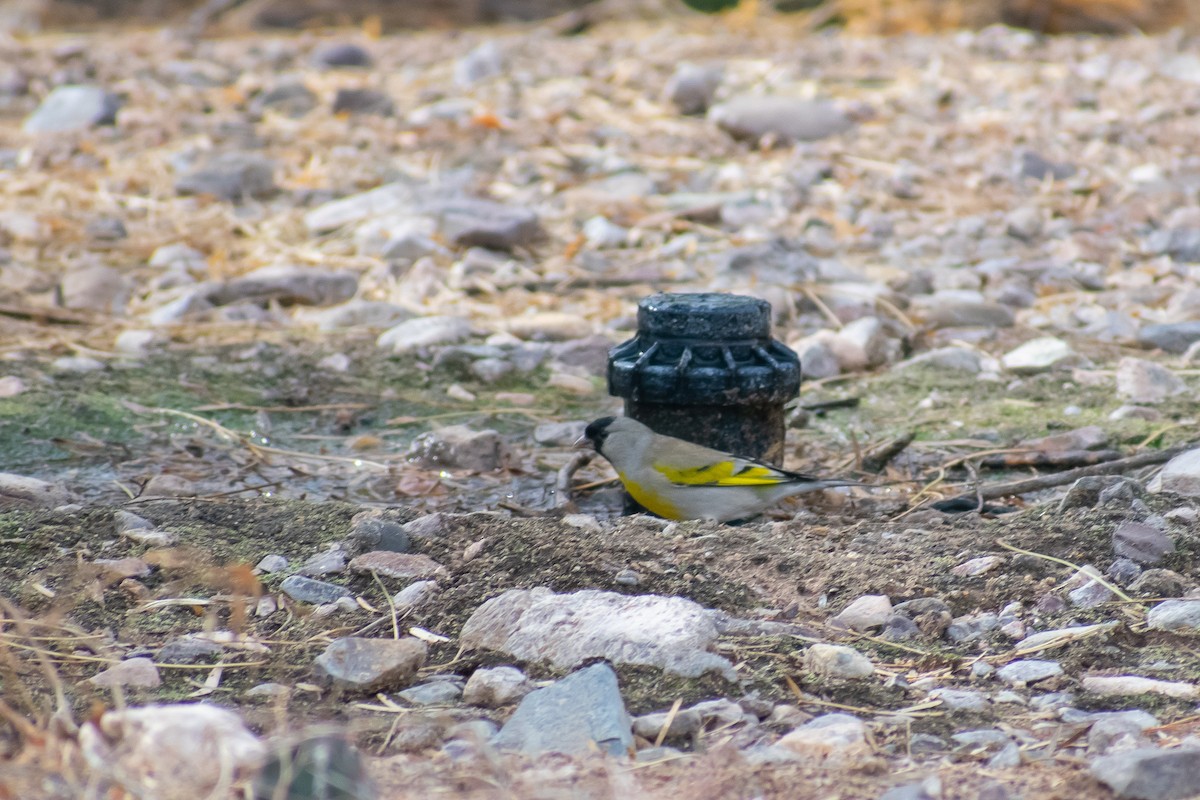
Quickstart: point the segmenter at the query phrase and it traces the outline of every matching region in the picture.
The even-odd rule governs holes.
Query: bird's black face
[[[603,445],[608,435],[610,425],[614,422],[616,418],[611,416],[601,418],[592,422],[585,428],[584,435],[580,442],[586,441],[590,443],[597,452],[602,452]]]

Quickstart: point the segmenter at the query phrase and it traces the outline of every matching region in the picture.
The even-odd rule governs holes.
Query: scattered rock
[[[28,509],[39,508],[52,508],[74,502],[74,496],[62,486],[38,479],[9,473],[0,473],[0,509],[24,508]]]
[[[1082,569],[1072,579],[1077,585],[1068,592],[1068,598],[1073,606],[1080,608],[1094,608],[1113,599],[1115,595],[1106,583],[1099,578],[1099,571],[1089,564]]]
[[[954,301],[942,301],[923,306],[922,311],[925,320],[932,328],[971,327],[1011,327],[1015,322],[1014,312],[1007,306],[984,302]]]
[[[161,678],[157,667],[152,659],[147,657],[136,657],[119,662],[115,665],[101,672],[89,679],[89,683],[101,687],[116,687],[153,688],[161,685]]]
[[[482,43],[457,60],[454,65],[454,78],[455,84],[461,87],[468,87],[483,80],[502,74],[505,68],[504,54],[495,40],[489,40]]]
[[[352,593],[344,587],[333,584],[296,575],[292,575],[284,579],[280,585],[280,590],[296,601],[313,604],[318,604],[335,602],[339,597],[353,597]]]
[[[264,199],[279,192],[274,177],[276,163],[259,154],[231,152],[211,156],[200,166],[180,177],[175,184],[175,191],[182,195],[209,195],[223,201],[240,202],[249,199]]]
[[[1174,698],[1193,699],[1200,695],[1200,687],[1189,683],[1164,681],[1138,676],[1086,676],[1081,680],[1082,689],[1103,696],[1131,696],[1145,694],[1158,694]]]
[[[1125,356],[1118,364],[1116,375],[1117,395],[1134,403],[1147,404],[1158,404],[1170,397],[1186,392],[1187,388],[1183,381],[1169,370],[1153,362]]]
[[[167,664],[191,664],[210,659],[223,653],[224,649],[223,645],[203,635],[189,634],[174,638],[163,646],[154,657],[155,662]]]
[[[320,46],[314,53],[312,59],[314,64],[322,67],[333,68],[356,67],[370,67],[373,62],[371,55],[365,48],[357,44],[346,42],[336,42]]]
[[[951,573],[959,577],[975,577],[989,572],[1002,563],[1002,559],[997,556],[984,556],[969,560],[951,569]]]
[[[1200,497],[1200,448],[1184,452],[1168,461],[1147,487],[1149,491],[1157,493],[1163,492],[1192,497]]]
[[[393,691],[407,686],[425,661],[428,647],[419,640],[411,637],[400,639],[372,639],[357,637],[335,639],[314,661],[314,671],[317,676],[331,682],[337,687],[363,692]]]
[[[533,433],[534,439],[539,445],[557,447],[570,447],[582,436],[587,423],[586,421],[571,421],[569,422],[547,422],[538,424]]]
[[[0,398],[8,398],[15,397],[25,392],[28,388],[24,382],[18,376],[7,375],[0,378]]]
[[[1155,565],[1161,563],[1165,557],[1176,551],[1175,543],[1167,534],[1157,528],[1141,523],[1127,521],[1121,523],[1113,533],[1113,546],[1115,554],[1143,565]]]
[[[1036,239],[1043,233],[1044,223],[1041,210],[1034,206],[1022,206],[1009,213],[1006,222],[1006,231],[1008,235],[1023,242],[1029,243]]]
[[[37,110],[26,119],[21,129],[28,134],[62,133],[82,130],[99,125],[111,125],[115,123],[117,113],[121,106],[120,97],[97,87],[77,85],[66,85],[55,88],[42,101]]]
[[[815,380],[836,376],[840,374],[842,368],[829,340],[832,336],[831,332],[823,332],[792,341],[789,345],[797,354],[800,359],[802,371],[806,379]]]
[[[972,690],[962,690],[942,688],[934,690],[929,693],[929,700],[940,700],[944,706],[952,710],[982,711],[988,707],[988,700],[981,692]]]
[[[412,583],[401,590],[393,597],[393,603],[398,610],[417,609],[434,598],[438,592],[439,586],[437,582],[432,580],[420,580]]]
[[[248,302],[264,304],[274,302],[287,306],[294,305],[326,306],[346,302],[358,289],[358,279],[355,273],[296,265],[281,264],[263,267],[224,283],[212,286],[205,293],[205,299],[214,306]]]
[[[358,556],[351,560],[349,566],[352,571],[367,574],[374,572],[383,577],[398,579],[422,579],[446,574],[445,568],[428,556],[421,554],[410,554],[387,551],[373,551]]]
[[[1178,354],[1185,353],[1195,342],[1200,341],[1200,321],[1189,321],[1176,323],[1147,325],[1140,329],[1137,336],[1138,341],[1142,346],[1161,349],[1169,353]]]
[[[1151,629],[1172,631],[1177,630],[1191,630],[1200,629],[1200,599],[1182,599],[1178,600],[1167,600],[1153,607],[1147,614],[1146,620],[1148,625]]]
[[[782,142],[815,141],[839,134],[851,128],[853,123],[844,112],[832,103],[784,96],[739,96],[709,110],[708,119],[734,138],[756,141],[768,135],[776,137]]]
[[[508,467],[512,452],[500,434],[493,430],[474,431],[464,426],[454,425],[419,435],[413,442],[408,452],[408,457],[427,467],[462,469],[477,472],[489,472]]]
[[[465,703],[486,708],[498,708],[516,702],[533,690],[533,686],[525,674],[515,667],[507,666],[501,666],[492,668],[480,668],[475,670],[467,681],[462,698]]]
[[[608,664],[599,663],[579,670],[547,687],[533,691],[524,698],[492,742],[495,747],[535,755],[552,752],[583,756],[594,748],[613,756],[624,757],[633,749],[632,723],[626,711],[618,687],[616,674]]]
[[[807,670],[815,674],[836,678],[854,679],[874,676],[875,668],[869,659],[850,646],[826,644],[812,644],[805,653],[804,665]]]
[[[512,207],[486,200],[464,198],[459,200],[447,202],[439,207],[438,213],[441,232],[450,242],[463,247],[477,246],[502,251],[507,251],[532,244],[543,234],[536,214],[528,209]]]
[[[1059,662],[1029,659],[1012,662],[997,670],[997,676],[1008,684],[1026,684],[1033,683],[1064,674]]]
[[[407,320],[389,329],[378,337],[377,344],[380,348],[390,350],[393,354],[400,355],[422,350],[439,345],[453,344],[467,339],[472,334],[472,326],[468,321],[459,317],[443,316],[431,316]]]
[[[836,768],[862,765],[870,759],[872,752],[867,736],[867,729],[863,722],[854,716],[842,712],[819,716],[789,732],[780,739],[776,746],[795,754],[803,764],[828,768]]]
[[[664,96],[683,115],[700,115],[707,111],[723,78],[723,69],[717,65],[700,65],[684,63],[678,66],[664,88]]]
[[[864,595],[855,600],[830,621],[835,625],[858,631],[862,631],[881,626],[894,612],[889,598],[884,595]]]
[[[917,367],[924,367],[947,372],[961,372],[971,374],[978,374],[983,370],[984,362],[983,357],[975,351],[965,347],[955,346],[948,346],[929,351],[895,364],[895,370]]]
[[[546,341],[557,342],[582,339],[592,334],[592,325],[580,315],[560,312],[541,312],[514,317],[509,320],[506,326],[507,331],[520,339],[528,341]]]
[[[400,522],[388,518],[376,510],[368,510],[355,515],[351,522],[351,528],[348,538],[355,550],[360,552],[379,551],[387,551],[399,553],[409,552],[411,548],[411,540],[408,532]]]
[[[1055,337],[1043,337],[1029,341],[1004,355],[1000,361],[1006,370],[1019,374],[1034,374],[1048,370],[1075,357],[1075,352],[1066,342]]]
[[[289,561],[286,557],[276,554],[269,554],[261,558],[254,569],[263,574],[269,574],[283,571],[288,567]]]
[[[300,81],[285,81],[255,96],[250,103],[249,110],[253,116],[260,117],[269,109],[292,118],[303,117],[318,106],[318,96]]]
[[[297,570],[297,574],[312,577],[317,577],[330,574],[339,574],[345,570],[347,557],[345,552],[340,544],[333,544],[325,551],[314,555],[305,561]]]
[[[332,106],[332,113],[337,114],[347,114],[354,115],[361,114],[388,117],[392,116],[396,110],[391,98],[383,92],[369,88],[354,88],[342,87],[337,90]]]
[[[1092,775],[1113,790],[1119,798],[1130,798],[1134,800],[1181,800],[1200,794],[1200,749],[1185,748],[1164,751],[1153,746],[1104,756],[1093,762],[1091,766]]]
[[[407,703],[414,706],[452,705],[463,695],[463,687],[454,680],[435,680],[422,684],[398,692],[398,696]]]
[[[729,662],[709,650],[719,633],[710,612],[693,602],[680,597],[632,596],[588,589],[560,595],[541,588],[529,590],[509,590],[479,607],[462,628],[460,646],[471,649],[487,648],[529,661],[546,660],[562,670],[573,667],[591,658],[606,658],[617,664],[651,664],[685,677],[695,677],[714,669],[732,680],[733,672]]]
[[[89,220],[85,227],[85,234],[93,240],[104,242],[115,242],[127,238],[128,234],[124,221],[117,217],[99,216]]]
[[[1145,597],[1177,597],[1181,596],[1191,589],[1193,584],[1183,576],[1169,569],[1155,568],[1145,570],[1130,586],[1130,591]]]

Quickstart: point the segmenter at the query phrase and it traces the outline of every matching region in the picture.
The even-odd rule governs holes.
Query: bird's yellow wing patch
[[[684,518],[679,509],[665,498],[660,495],[650,491],[629,479],[622,473],[617,474],[631,497],[645,509],[665,519],[679,520]]]
[[[654,464],[654,469],[676,485],[687,486],[769,486],[791,481],[791,476],[766,466],[743,461],[726,460],[696,467],[676,468],[666,465]]]

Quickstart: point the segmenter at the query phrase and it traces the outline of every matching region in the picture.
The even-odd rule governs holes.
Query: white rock
[[[496,708],[516,702],[530,692],[534,687],[531,681],[520,670],[510,666],[501,666],[492,668],[479,668],[472,673],[463,690],[462,701],[468,704],[488,708]]]
[[[142,357],[148,354],[151,348],[161,344],[163,338],[155,331],[149,330],[129,329],[121,332],[116,338],[114,346],[116,351],[125,355],[136,357]]]
[[[863,317],[846,325],[830,339],[830,345],[843,372],[851,372],[872,368],[886,363],[894,357],[899,351],[898,343],[888,337],[880,320],[874,317]]]
[[[886,595],[864,595],[855,600],[830,621],[836,625],[860,631],[875,627],[882,626],[892,613],[892,604]]]
[[[376,216],[412,212],[418,203],[418,189],[406,182],[395,182],[378,187],[369,191],[327,202],[304,215],[304,224],[311,234],[327,233],[348,224],[361,221]]]
[[[378,337],[377,344],[380,348],[389,350],[394,354],[405,354],[433,346],[457,343],[466,339],[473,333],[470,323],[462,318],[450,316],[429,316],[406,321],[389,329]]]
[[[9,473],[0,473],[0,508],[52,508],[74,502],[74,496],[62,486],[35,478]]]
[[[1030,341],[1008,352],[1000,359],[1004,368],[1018,374],[1034,374],[1048,370],[1076,355],[1068,343],[1055,337],[1042,337]]]
[[[53,371],[63,373],[82,373],[99,371],[105,368],[104,362],[89,356],[62,356],[52,361],[50,366]]]
[[[1200,599],[1172,599],[1160,603],[1152,608],[1147,614],[1146,620],[1149,627],[1153,629],[1170,631],[1179,630],[1195,630],[1200,629]]]
[[[850,646],[841,645],[823,644],[819,643],[809,647],[804,656],[804,667],[814,674],[838,678],[856,679],[873,676],[875,670],[871,660]]]
[[[628,242],[629,233],[628,229],[614,223],[602,216],[594,216],[583,225],[583,235],[591,246],[599,249],[621,247]]]
[[[916,367],[924,367],[951,372],[961,372],[976,374],[983,370],[983,359],[980,354],[969,348],[957,346],[947,346],[923,353],[896,364],[895,369],[904,369]]]
[[[117,270],[105,265],[96,265],[68,272],[64,275],[60,284],[63,305],[70,309],[96,311],[108,314],[121,314],[130,298],[131,283]]]
[[[871,757],[872,750],[868,741],[866,725],[860,720],[849,714],[835,713],[816,717],[782,737],[776,745],[787,750],[799,757],[801,761],[814,766],[829,767],[844,767],[862,763]]]
[[[1193,497],[1200,496],[1200,447],[1183,453],[1171,459],[1148,485],[1148,491],[1156,493],[1164,492]]]
[[[16,376],[9,375],[0,377],[0,398],[8,398],[17,396],[27,391],[27,386],[20,378]]]
[[[1176,698],[1191,699],[1200,695],[1200,687],[1189,683],[1164,681],[1138,676],[1089,676],[1082,679],[1082,688],[1086,691],[1105,696],[1125,696],[1152,693]]]
[[[593,333],[594,329],[591,323],[580,315],[561,312],[541,312],[512,318],[506,326],[506,331],[524,341],[547,341],[558,342],[585,338]]]
[[[1134,403],[1153,404],[1160,403],[1169,397],[1187,392],[1187,388],[1183,381],[1168,369],[1150,361],[1129,357],[1120,359],[1116,373],[1117,395]]]
[[[719,633],[711,612],[695,603],[679,597],[625,595],[595,590],[584,590],[568,594],[555,594],[544,588],[528,590],[510,590],[480,606],[468,620],[460,633],[460,644],[465,648],[483,648],[505,653],[519,659],[533,661],[544,660],[561,669],[569,669],[591,658],[604,657],[616,664],[651,664],[686,677],[697,677],[711,668],[734,680],[732,664],[709,650]]]
[[[831,331],[821,331],[815,334],[792,341],[789,346],[796,352],[800,359],[802,372],[805,378],[810,380],[828,378],[840,374],[841,368],[829,340],[833,335]]]

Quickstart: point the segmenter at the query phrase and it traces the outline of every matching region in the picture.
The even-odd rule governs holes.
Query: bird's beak
[[[587,449],[594,449],[594,446],[591,441],[586,436],[582,436],[573,443],[573,448],[582,450]]]

